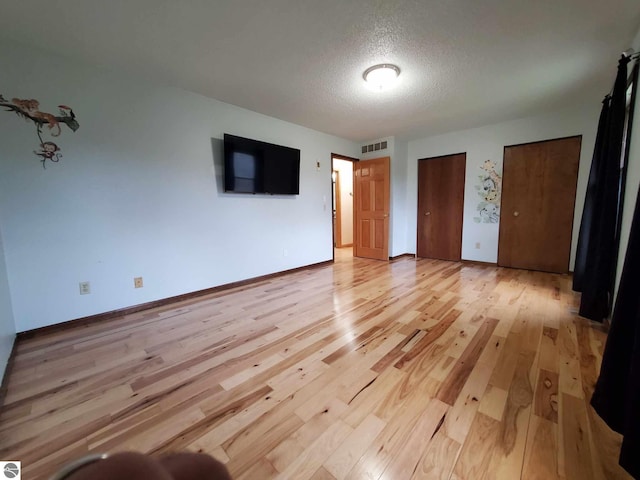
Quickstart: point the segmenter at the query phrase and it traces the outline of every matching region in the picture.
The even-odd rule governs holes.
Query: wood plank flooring
[[[577,296],[570,289],[570,277],[480,265],[408,258],[389,263],[338,255],[335,264],[271,279],[219,293],[123,317],[20,340],[4,406],[0,412],[0,460],[22,460],[24,479],[47,478],[59,465],[88,452],[112,452],[130,449],[156,454],[181,449],[208,452],[225,463],[235,479],[535,479],[630,479],[616,463],[621,439],[607,428],[588,404],[599,369],[606,334],[575,314]]]

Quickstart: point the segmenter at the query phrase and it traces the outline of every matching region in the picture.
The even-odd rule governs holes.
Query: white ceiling
[[[593,99],[596,103],[610,88],[620,52],[628,48],[640,24],[640,1],[634,0],[134,0],[0,0],[0,35],[107,68],[122,70],[312,128],[360,142],[393,135],[408,139],[531,115]],[[402,71],[397,89],[375,93],[365,88],[361,74],[368,66],[384,62],[397,64]]]

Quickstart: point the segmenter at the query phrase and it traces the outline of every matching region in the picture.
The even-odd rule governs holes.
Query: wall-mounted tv
[[[300,150],[236,136],[224,133],[224,192],[278,194],[295,195],[299,194]]]

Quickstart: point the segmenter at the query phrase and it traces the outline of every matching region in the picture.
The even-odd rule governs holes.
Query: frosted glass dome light
[[[388,88],[395,83],[400,73],[400,69],[396,65],[388,64],[380,64],[371,67],[364,71],[363,77],[367,84],[371,88],[378,91],[387,89]]]

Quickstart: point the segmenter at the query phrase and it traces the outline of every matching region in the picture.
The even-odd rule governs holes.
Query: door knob
[[[384,218],[387,218],[389,215],[388,214],[384,214]]]
[[[514,217],[518,217],[519,216],[519,212],[518,211],[514,211],[513,215]]]
[[[432,213],[431,212],[427,212],[423,215],[428,216]]]

